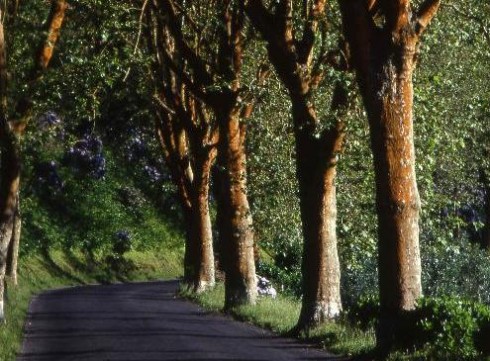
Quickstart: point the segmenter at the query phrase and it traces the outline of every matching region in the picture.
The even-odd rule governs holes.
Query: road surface
[[[220,315],[208,314],[192,303],[176,298],[177,281],[79,287],[48,291],[34,298],[31,304],[21,353],[17,361],[54,361],[58,360],[83,361],[119,361],[188,360],[199,361],[216,360],[253,361],[324,360],[340,360],[335,357],[311,348],[294,340],[277,337],[268,332]]]

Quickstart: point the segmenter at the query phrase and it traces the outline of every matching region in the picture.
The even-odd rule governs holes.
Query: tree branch
[[[168,20],[167,25],[170,33],[174,37],[176,45],[179,49],[182,55],[187,61],[191,69],[195,74],[195,78],[204,86],[208,86],[213,84],[213,77],[208,71],[206,62],[201,58],[198,55],[187,43],[184,38],[182,31],[179,25],[172,0],[160,0],[158,3],[164,12],[164,14]]]
[[[268,42],[272,37],[273,31],[273,24],[274,18],[272,13],[266,8],[261,0],[249,0],[245,2],[244,9],[247,14],[253,25]]]
[[[315,0],[309,12],[302,39],[298,44],[298,62],[301,64],[305,64],[307,65],[311,63],[313,46],[314,46],[319,21],[325,10],[326,0]]]
[[[425,0],[420,7],[417,15],[416,32],[419,37],[422,34],[433,18],[436,14],[440,6],[441,2],[440,0]]]

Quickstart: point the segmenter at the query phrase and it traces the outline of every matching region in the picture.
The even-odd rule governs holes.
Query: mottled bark
[[[371,147],[373,152],[376,184],[376,203],[378,218],[379,270],[381,312],[377,338],[378,347],[382,350],[387,350],[392,347],[397,335],[396,325],[402,312],[415,309],[416,301],[422,294],[420,253],[419,246],[419,215],[420,203],[416,180],[413,126],[413,89],[412,76],[415,68],[416,52],[420,36],[434,15],[439,4],[438,0],[425,1],[416,17],[411,17],[410,0],[401,0],[368,4],[362,0],[340,1],[343,17],[345,34],[351,46],[353,58],[364,103],[367,111],[371,134]],[[384,16],[385,23],[380,30],[372,18],[374,12],[368,6],[378,6],[377,12]]]
[[[418,298],[422,295],[420,250],[419,245],[419,215],[420,203],[415,174],[415,157],[413,137],[412,105],[413,93],[411,78],[412,65],[408,64],[404,70],[396,67],[392,59],[384,66],[385,70],[380,72],[382,85],[370,90],[381,96],[370,100],[372,103],[368,114],[371,131],[371,141],[374,158],[376,187],[376,202],[378,218],[379,268],[381,315],[378,337],[381,343],[393,337],[396,318],[400,311],[414,309]],[[406,54],[410,57],[414,54]]]
[[[223,106],[223,111],[218,113],[218,118],[220,133],[220,138],[218,158],[219,165],[224,169],[223,180],[222,196],[218,205],[221,209],[222,214],[227,214],[222,220],[220,232],[223,238],[222,248],[223,252],[222,259],[226,275],[225,282],[225,310],[244,304],[255,304],[257,294],[254,255],[254,238],[252,220],[247,194],[245,139],[245,126],[240,123],[239,113],[232,110],[226,111],[227,107]]]

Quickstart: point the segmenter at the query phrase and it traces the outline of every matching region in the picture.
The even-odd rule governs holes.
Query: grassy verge
[[[268,329],[279,335],[288,336],[290,330],[294,327],[299,315],[301,302],[293,297],[280,295],[275,299],[260,297],[256,306],[245,306],[234,309],[231,313],[234,318]],[[373,329],[365,332],[352,326],[342,319],[335,323],[330,324],[311,330],[308,335],[301,335],[300,339],[317,344],[331,352],[336,354],[357,356],[366,354],[372,351],[375,345],[375,337]],[[222,284],[218,284],[213,290],[197,295],[186,289],[181,289],[181,295],[198,303],[206,310],[220,313],[224,306],[224,288]]]
[[[180,276],[181,272],[180,256],[178,251],[157,252],[153,251],[131,251],[126,258],[132,261],[133,267],[125,273],[111,273],[92,265],[87,265],[81,254],[70,254],[57,250],[43,256],[31,256],[21,260],[19,271],[19,286],[14,288],[11,284],[8,284],[7,295],[6,314],[8,323],[0,328],[0,361],[13,361],[20,348],[24,323],[30,300],[32,296],[44,290],[61,287],[105,282],[136,281],[174,278]]]

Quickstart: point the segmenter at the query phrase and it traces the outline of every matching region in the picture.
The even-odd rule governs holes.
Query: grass
[[[287,295],[280,295],[275,299],[260,296],[256,306],[242,306],[233,310],[231,314],[235,319],[247,322],[270,330],[279,335],[288,336],[291,330],[295,325],[299,315],[301,304],[299,300]],[[366,354],[373,351],[375,344],[375,337],[374,330],[363,331],[351,325],[341,318],[337,323],[331,323],[312,330],[307,334],[300,335],[300,339],[320,346],[335,354],[358,356]],[[199,294],[192,293],[190,289],[182,288],[180,292],[182,296],[196,302],[207,311],[216,312],[222,312],[224,305],[224,284],[218,284],[215,288],[206,292]]]
[[[19,287],[14,287],[8,282],[6,310],[7,324],[0,327],[0,361],[13,361],[20,349],[25,319],[32,296],[44,290],[63,287],[104,282],[137,281],[175,278],[181,276],[181,257],[179,251],[162,251],[160,256],[155,255],[155,251],[131,251],[126,258],[132,261],[134,267],[122,274],[108,272],[102,268],[95,267],[86,263],[81,253],[67,253],[60,250],[55,250],[46,255],[40,256],[31,256],[21,259],[19,267]]]

